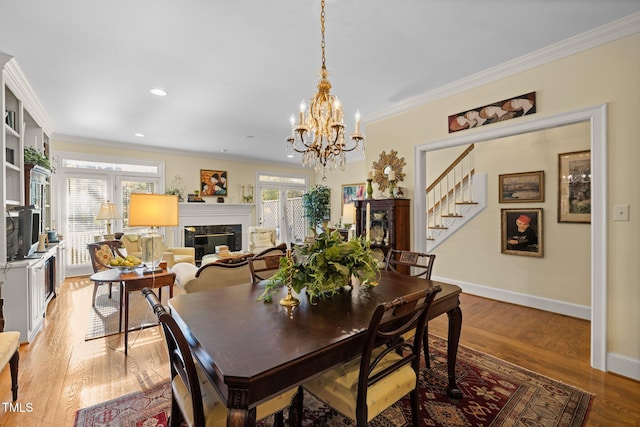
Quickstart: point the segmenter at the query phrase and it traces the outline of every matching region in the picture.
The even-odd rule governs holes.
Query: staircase
[[[457,158],[445,170],[426,190],[427,218],[427,251],[431,252],[479,213],[486,208],[487,198],[487,173],[476,174],[473,165],[473,153],[474,145],[472,144]]]

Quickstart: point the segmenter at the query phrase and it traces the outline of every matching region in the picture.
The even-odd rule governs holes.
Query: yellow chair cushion
[[[197,362],[196,369],[198,374],[203,402],[203,409],[206,421],[206,427],[226,427],[227,409],[221,400],[219,395],[211,383],[207,380],[205,374]],[[193,426],[193,418],[191,396],[186,384],[182,380],[178,374],[172,381],[172,389],[176,400],[189,427]],[[260,405],[256,409],[256,419],[260,419],[268,416],[280,411],[289,406],[297,389],[293,388],[275,397]]]
[[[327,372],[305,384],[304,388],[342,414],[354,420],[356,419],[356,408],[360,361],[359,357]],[[402,398],[417,386],[417,378],[414,371],[410,365],[406,365],[390,375],[379,381],[368,389],[367,395],[368,421],[369,421]],[[378,372],[400,358],[395,352],[389,352],[374,370],[374,374]],[[373,359],[381,350],[374,350]]]
[[[9,331],[0,333],[0,370],[9,362],[11,358],[15,353],[19,346],[20,334],[19,332]]]

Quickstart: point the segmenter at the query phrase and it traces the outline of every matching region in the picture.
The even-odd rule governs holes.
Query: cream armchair
[[[247,230],[248,236],[248,251],[255,254],[262,252],[263,250],[277,246],[277,231],[275,227],[251,226]]]
[[[163,254],[163,260],[167,262],[167,267],[172,268],[175,264],[182,263],[188,263],[195,266],[195,248],[191,247],[166,247]],[[133,255],[141,258],[141,242],[140,235],[136,234],[126,234],[121,237],[121,241],[128,255]]]

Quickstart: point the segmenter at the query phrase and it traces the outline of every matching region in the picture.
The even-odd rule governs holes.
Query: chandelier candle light
[[[128,223],[129,227],[151,227],[151,232],[145,234],[141,236],[142,260],[147,267],[143,273],[148,274],[157,273],[163,271],[159,267],[164,251],[164,243],[163,236],[158,232],[158,227],[178,226],[179,222],[179,217],[178,196],[174,195],[160,194],[153,194],[133,193],[130,196],[129,207],[129,218]]]
[[[321,78],[317,85],[318,90],[308,104],[304,100],[300,105],[299,119],[296,125],[294,115],[291,116],[291,134],[287,139],[287,147],[303,154],[302,159],[304,166],[313,167],[316,172],[322,171],[324,180],[326,180],[326,169],[332,171],[337,169],[344,170],[346,163],[346,153],[357,149],[364,137],[360,132],[360,114],[357,110],[355,117],[355,130],[351,137],[354,142],[353,146],[347,148],[347,142],[345,142],[342,106],[338,98],[330,93],[331,84],[327,78],[328,74],[325,63],[325,0],[321,0],[321,39],[322,65],[320,73]]]

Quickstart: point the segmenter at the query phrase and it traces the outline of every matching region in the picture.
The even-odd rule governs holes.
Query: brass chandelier
[[[356,111],[355,122],[355,131],[350,137],[354,145],[348,148],[346,140],[345,142],[342,106],[339,99],[330,93],[331,84],[327,78],[328,74],[325,63],[325,0],[321,0],[321,41],[322,63],[320,74],[321,78],[317,85],[317,91],[312,99],[301,102],[298,120],[296,124],[294,115],[291,116],[291,134],[287,139],[287,149],[303,154],[302,161],[304,166],[313,167],[316,172],[322,171],[324,180],[326,177],[326,170],[344,170],[346,163],[346,153],[357,149],[364,136],[360,132],[360,113]]]

